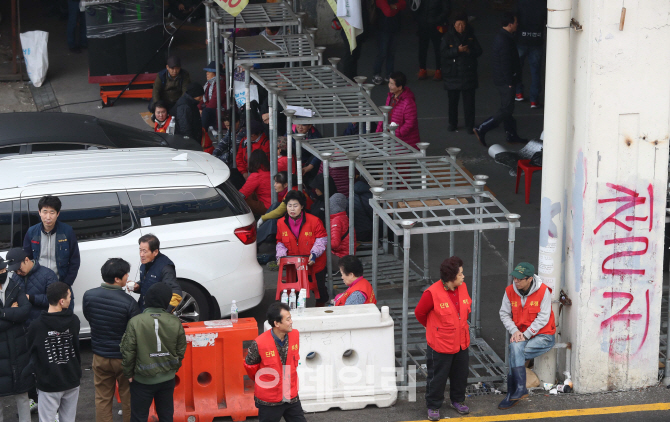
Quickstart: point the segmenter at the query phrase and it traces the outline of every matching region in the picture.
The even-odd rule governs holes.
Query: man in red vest
[[[286,422],[306,422],[298,395],[298,379],[297,370],[299,359],[299,332],[292,329],[292,322],[289,305],[276,301],[269,306],[266,317],[268,322],[273,328],[260,335],[251,343],[245,361],[245,368],[250,378],[255,380],[254,397],[256,406],[259,410],[259,422],[279,421],[283,417]]]
[[[511,408],[520,400],[528,397],[528,391],[526,387],[526,375],[525,362],[545,353],[554,346],[556,329],[554,316],[551,305],[551,290],[539,277],[534,275],[535,269],[533,265],[526,262],[520,262],[511,273],[514,283],[506,288],[499,314],[502,322],[511,335],[509,351],[510,372],[507,379],[508,392],[506,398],[498,405],[499,409],[504,410]]]

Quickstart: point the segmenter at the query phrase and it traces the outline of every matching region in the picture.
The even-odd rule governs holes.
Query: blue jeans
[[[79,11],[79,1],[73,0],[68,0],[68,11],[67,34],[67,39],[68,47],[71,49],[78,47],[87,47],[86,26],[85,17],[84,13]],[[76,42],[77,24],[79,22],[79,43]]]
[[[510,366],[510,374],[511,372],[511,368],[520,367],[525,365],[525,361],[539,356],[545,353],[553,347],[555,343],[555,335],[549,335],[539,334],[527,341],[512,343],[509,344],[509,348],[510,358],[509,362]]]
[[[518,51],[522,69],[526,58],[528,58],[531,75],[530,100],[532,102],[538,102],[540,90],[540,80],[542,52],[543,48],[542,46],[532,46],[518,45]],[[516,94],[523,93],[523,82],[518,82],[516,89]]]
[[[378,50],[374,65],[373,75],[381,75],[382,65],[386,60],[386,76],[388,77],[394,70],[395,36],[395,32],[385,32],[381,31],[377,33],[377,46]]]

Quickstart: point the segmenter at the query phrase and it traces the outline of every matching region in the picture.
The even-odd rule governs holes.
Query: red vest
[[[543,298],[547,289],[551,292],[547,285],[542,284],[540,288],[535,292],[526,297],[525,307],[521,303],[521,298],[516,292],[513,285],[509,285],[506,289],[507,296],[510,301],[512,312],[512,318],[514,323],[521,332],[525,332],[535,319],[540,311]],[[552,310],[549,322],[535,334],[531,332],[534,336],[540,334],[554,335],[556,331],[554,315]]]
[[[246,142],[247,138],[245,136],[241,141],[237,151],[236,162],[238,170],[243,174],[247,173],[248,169],[248,164],[247,149]],[[269,140],[264,133],[257,139],[257,141],[252,143],[252,152],[258,149],[260,149],[265,152],[269,159],[270,153],[270,147]]]
[[[304,211],[302,224],[300,228],[299,235],[297,239],[289,227],[288,219],[290,218],[287,212],[284,218],[277,219],[277,232],[276,239],[281,242],[287,247],[289,256],[298,255],[309,256],[312,248],[317,238],[326,237],[327,233],[320,219]],[[326,251],[320,257],[316,258],[315,264],[313,265],[315,274],[321,271],[326,267]]]
[[[160,133],[167,133],[167,129],[172,119],[172,116],[168,115],[164,125],[161,127],[159,127],[159,122],[155,120],[154,128],[155,132]]]
[[[433,299],[433,309],[429,312],[426,327],[426,336],[428,345],[434,350],[439,353],[448,354],[454,354],[469,347],[470,343],[470,336],[469,327],[467,319],[470,312],[472,302],[467,290],[465,283],[463,283],[458,287],[458,291],[460,304],[460,317],[449,295],[445,289],[441,280],[432,285],[428,290],[431,294]]]
[[[288,400],[295,398],[298,394],[298,379],[297,370],[299,359],[299,332],[295,329],[288,333],[288,350],[285,368],[282,366],[281,359],[274,339],[271,330],[266,331],[255,339],[261,359],[260,363],[256,365],[244,365],[249,377],[255,380],[254,394],[256,398],[265,402],[272,403],[282,402],[284,398]]]
[[[377,303],[375,295],[371,285],[365,278],[361,278],[352,286],[347,289],[339,298],[336,302],[334,306],[344,306],[348,297],[355,291],[359,291],[366,295],[366,299],[365,304],[375,304]]]

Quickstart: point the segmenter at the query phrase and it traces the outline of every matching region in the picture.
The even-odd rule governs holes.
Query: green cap
[[[533,276],[535,272],[535,267],[531,264],[526,262],[518,263],[512,272],[511,275],[516,278],[521,279]]]

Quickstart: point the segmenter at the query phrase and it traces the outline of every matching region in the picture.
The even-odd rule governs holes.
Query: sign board
[[[227,12],[234,17],[238,16],[241,11],[249,4],[249,0],[214,0],[218,5]]]

